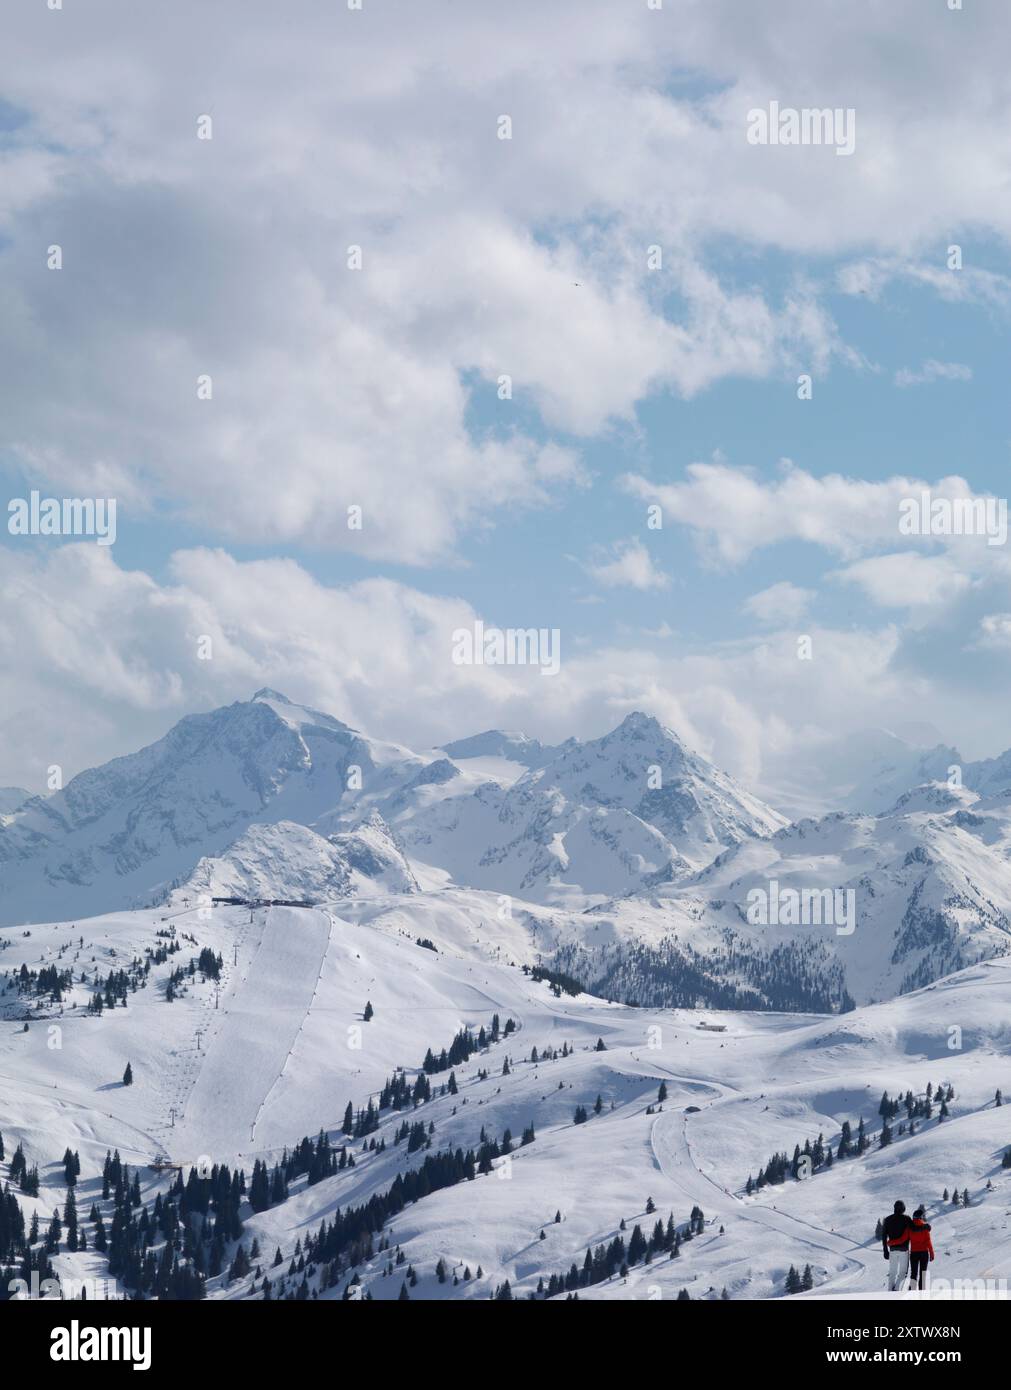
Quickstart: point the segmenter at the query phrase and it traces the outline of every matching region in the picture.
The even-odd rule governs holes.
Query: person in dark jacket
[[[914,1212],[909,1232],[910,1257],[911,1261],[910,1276],[912,1285],[924,1290],[924,1278],[927,1271],[928,1262],[932,1262],[935,1257],[930,1235],[931,1227],[925,1220],[925,1209],[921,1206]]]
[[[889,1262],[888,1283],[888,1291],[894,1291],[904,1286],[908,1276],[910,1231],[912,1223],[905,1213],[905,1204],[900,1200],[894,1203],[893,1214],[886,1218],[882,1224],[882,1238],[884,1257]]]

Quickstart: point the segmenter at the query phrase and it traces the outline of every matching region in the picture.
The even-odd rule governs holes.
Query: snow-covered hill
[[[93,1202],[109,1232],[116,1193],[102,1199],[101,1167],[108,1148],[139,1173],[142,1204],[168,1195],[177,1175],[148,1169],[156,1154],[202,1172],[222,1164],[244,1168],[248,1192],[237,1208],[243,1229],[223,1242],[223,1270],[206,1281],[209,1298],[262,1298],[265,1277],[275,1298],[291,1293],[399,1298],[487,1298],[508,1281],[512,1297],[543,1296],[575,1279],[580,1298],[782,1297],[790,1267],[809,1270],[819,1296],[878,1294],[885,1274],[874,1225],[898,1197],[926,1204],[934,1230],[936,1278],[1000,1281],[1011,1273],[1011,1171],[1001,1167],[1011,1128],[994,1096],[1011,1083],[1011,962],[994,959],[895,1000],[836,1016],[640,1009],[553,989],[521,968],[537,956],[538,934],[515,916],[498,923],[495,898],[471,892],[349,904],[351,915],[320,909],[197,909],[176,914],[137,912],[5,933],[0,962],[8,975],[0,1037],[0,1124],[6,1149],[5,1177],[17,1145],[40,1173],[40,1195],[18,1199],[45,1226],[66,1197],[63,1150],[80,1154],[77,1205],[89,1250],[69,1254],[64,1237],[54,1262],[63,1279],[108,1274],[89,1213]],[[333,1245],[325,1259],[314,1248],[321,1225],[391,1191],[436,1154],[475,1152],[494,1138],[485,1173],[424,1186],[418,1200],[393,1206],[365,1242]],[[429,1073],[430,1100],[380,1110],[367,1133],[350,1139],[340,1131],[346,1106],[361,1112],[397,1073],[414,1089],[427,1050],[436,1057],[463,1028],[485,1043],[447,1070]],[[290,1171],[286,1190],[254,1212],[249,1201],[253,1163],[291,1163],[296,1142],[321,1130],[355,1159],[329,1175]],[[775,1153],[839,1143],[842,1125],[864,1121],[867,1153],[815,1167],[811,1177],[746,1190]],[[125,1005],[88,1014],[94,977],[147,958],[150,966]],[[882,1147],[881,1094],[924,1102],[928,1091],[953,1097],[909,1129],[903,1108]],[[10,982],[22,967],[72,970],[60,1005]],[[222,961],[218,980],[185,970],[201,950]],[[239,1246],[254,1252],[249,1273],[228,1274]],[[414,1149],[396,1134],[421,1123],[421,1143]],[[181,965],[184,983],[170,1003],[165,985]],[[461,930],[461,920],[481,915],[480,934]],[[165,1246],[160,1228],[152,1246],[156,1270]],[[201,1244],[203,1267],[215,1256],[210,1242]],[[651,1253],[632,1245],[637,1225]],[[161,962],[146,953],[176,946]],[[120,1081],[129,1060],[134,1084]]]
[[[374,811],[356,830],[322,837],[307,827],[288,821],[252,826],[218,858],[202,858],[186,883],[172,893],[169,903],[180,906],[213,897],[323,901],[341,898],[413,893],[419,891],[418,882],[382,817]]]

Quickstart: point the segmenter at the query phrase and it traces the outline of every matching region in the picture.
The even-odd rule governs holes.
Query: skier
[[[925,1220],[925,1209],[921,1206],[914,1212],[909,1234],[911,1258],[910,1283],[923,1291],[928,1262],[934,1260],[934,1252],[930,1236],[931,1226]]]
[[[894,1291],[904,1285],[908,1276],[910,1231],[912,1224],[910,1220],[905,1214],[905,1204],[900,1200],[895,1202],[892,1215],[886,1218],[882,1224],[882,1239],[884,1258],[889,1262],[888,1281],[888,1291]]]

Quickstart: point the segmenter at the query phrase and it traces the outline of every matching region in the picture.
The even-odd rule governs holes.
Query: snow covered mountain
[[[964,787],[934,780],[903,791],[881,815],[841,813],[789,823],[649,716],[634,712],[603,737],[551,747],[497,730],[424,752],[378,741],[267,689],[250,701],[184,719],[159,743],[74,778],[64,791],[30,801],[0,822],[0,923],[62,920],[168,901],[176,907],[218,896],[323,903],[476,891],[496,897],[496,915],[516,913],[536,939],[538,955],[606,997],[670,1005],[829,1010],[891,997],[1008,950],[1011,943],[1011,756],[963,768]],[[777,903],[766,920],[749,911],[755,895]],[[815,921],[789,911],[792,897],[820,914]],[[927,760],[931,767],[954,752],[943,748]],[[822,920],[838,908],[853,920]]]
[[[57,1206],[69,1231],[63,1152],[80,1154],[76,1217],[88,1248],[61,1236],[52,1263],[61,1280],[113,1278],[112,1292],[207,1298],[595,1298],[784,1297],[805,1269],[812,1297],[876,1296],[882,1272],[873,1226],[898,1191],[928,1204],[946,1276],[987,1279],[1009,1273],[1010,1138],[995,1094],[1011,1085],[1011,757],[900,789],[882,814],[839,811],[789,824],[649,716],[634,713],[604,737],[546,748],[518,735],[491,733],[422,752],[375,740],[268,690],[249,701],[184,720],[159,743],[74,779],[63,792],[32,800],[0,822],[1,906],[9,927],[0,930],[0,1127],[6,1144],[0,1179],[14,1190],[26,1224],[0,1257],[44,1267],[43,1235]],[[795,1182],[775,1156],[805,1146],[818,1159],[812,1181]],[[138,1176],[133,1199],[100,1175],[109,1149]],[[871,1147],[847,1158],[846,1133],[863,1123]],[[878,1096],[904,1098],[886,1134]],[[154,1246],[133,1239],[145,1210]],[[244,1195],[221,1170],[246,1173]],[[214,1220],[193,1222],[207,1196]],[[65,1041],[54,1064],[52,1025]]]
[[[712,860],[721,850],[752,837],[769,835],[784,825],[786,820],[681,742],[677,735],[646,714],[632,713],[614,730],[598,740],[566,742],[544,765],[535,767],[510,786],[485,783],[465,798],[445,798],[394,823],[417,857],[447,867],[456,881],[533,900],[581,908],[599,897],[631,892],[659,874],[687,875]]]
[[[201,859],[187,882],[169,896],[171,905],[181,905],[216,897],[321,902],[351,897],[362,898],[419,892],[419,884],[389,829],[378,813],[372,813],[356,830],[323,837],[306,827],[290,821],[252,825],[218,857]]]
[[[529,768],[541,767],[560,751],[522,733],[490,730],[443,745],[443,751],[456,762],[493,757],[517,763]]]
[[[357,786],[367,786],[372,798],[389,796],[418,776],[430,760],[403,748],[364,737],[334,718],[295,705],[271,690],[260,690],[251,701],[184,718],[158,743],[75,777],[62,791],[31,799],[0,827],[0,923],[77,916],[156,902],[191,873],[200,859],[219,856],[251,826],[290,822],[306,827],[346,805],[348,820],[360,820],[366,808],[357,805]]]
[[[353,829],[374,811],[393,829],[409,852],[438,877],[546,899],[580,899],[631,890],[673,862],[686,873],[746,835],[767,834],[784,821],[647,716],[631,714],[613,734],[585,744],[570,740],[556,751],[518,735],[488,734],[457,744],[455,760],[439,749],[421,753],[370,738],[324,714],[294,704],[276,692],[262,689],[249,701],[181,720],[159,743],[75,777],[63,791],[29,801],[0,825],[0,923],[67,917],[154,903],[188,880],[200,860],[218,860],[255,825],[258,834],[238,852],[257,860],[259,882],[274,864],[279,882],[307,873],[306,855],[317,857],[316,883],[336,882],[340,871],[304,834],[279,828],[265,838],[264,827],[299,826],[325,838]],[[206,870],[208,882],[235,876],[232,869]],[[284,865],[286,838],[290,838],[291,869]]]
[[[921,986],[978,961],[1011,954],[1011,796],[984,800],[968,790],[933,784],[906,794],[889,814],[879,817],[838,814],[793,823],[768,838],[744,841],[688,880],[673,878],[584,914],[583,932],[556,952],[556,963],[604,994],[656,1004],[708,1002],[727,1006],[825,1010],[886,999]]]

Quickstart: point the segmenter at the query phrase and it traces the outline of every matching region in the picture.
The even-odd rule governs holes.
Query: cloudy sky
[[[759,785],[816,755],[820,740],[866,726],[946,739],[972,758],[1011,746],[1007,701],[1011,637],[1008,544],[899,533],[903,497],[1005,497],[1009,465],[1007,337],[1011,315],[1011,30],[1002,0],[793,0],[509,0],[285,0],[65,0],[58,10],[39,0],[6,8],[0,71],[0,495],[116,498],[117,542],[0,533],[0,782],[42,791],[50,763],[71,774],[160,735],[182,714],[243,698],[265,683],[378,734],[421,746],[497,724],[551,738],[602,733],[635,706],[650,709],[730,770]],[[474,622],[561,630],[561,673],[453,665],[451,633]],[[855,150],[748,143],[748,112],[770,104],[854,111]]]

